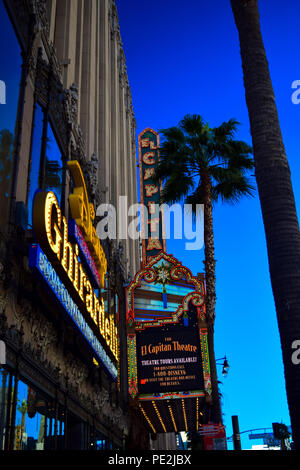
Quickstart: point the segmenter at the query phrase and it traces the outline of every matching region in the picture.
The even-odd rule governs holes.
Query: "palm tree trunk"
[[[205,255],[205,259],[204,263],[205,267],[206,293],[206,312],[208,324],[208,347],[209,351],[210,367],[212,386],[212,396],[213,404],[211,416],[211,421],[218,423],[222,423],[222,417],[219,394],[217,373],[214,349],[214,330],[215,308],[216,297],[215,288],[215,267],[214,244],[213,222],[211,193],[211,188],[212,186],[210,176],[206,173],[202,173],[201,179],[204,196],[203,202],[204,204],[204,233]]]
[[[239,36],[244,77],[244,83],[252,136],[257,182],[266,236],[271,280],[277,315],[283,358],[287,395],[294,442],[297,449],[300,449],[300,365],[293,364],[291,359],[293,342],[300,339],[300,234],[289,167],[282,138],[269,69],[261,33],[257,0],[230,0]]]

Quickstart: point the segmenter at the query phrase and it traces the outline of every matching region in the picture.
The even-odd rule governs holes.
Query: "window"
[[[35,389],[21,381],[18,381],[18,394],[16,410],[14,450],[47,450],[54,449],[55,445],[55,438],[57,443],[57,448],[62,448],[62,442],[64,435],[64,423],[61,409],[59,406],[58,417],[57,421],[55,418],[55,404],[52,400],[36,391]]]
[[[32,206],[35,192],[39,187],[40,160],[41,158],[41,150],[43,131],[43,118],[44,116],[42,107],[38,103],[36,106],[34,122],[32,143],[31,160],[29,179],[28,207],[28,212],[29,216],[28,221],[29,226],[32,226]]]
[[[0,450],[4,450],[5,438],[7,422],[8,395],[8,372],[3,369],[0,368]]]
[[[59,203],[61,206],[61,200],[63,184],[63,163],[62,154],[58,145],[50,122],[45,123],[43,108],[38,104],[36,104],[33,132],[31,158],[31,162],[29,176],[28,209],[28,225],[32,228],[32,212],[34,197],[37,190],[42,189],[46,191],[52,191],[55,193]],[[45,152],[43,152],[43,139],[46,140]]]
[[[5,45],[1,50],[1,59],[0,80],[1,86],[0,109],[0,226],[5,226],[8,220],[9,206],[9,200],[12,180],[14,139],[16,119],[18,106],[19,89],[21,74],[21,49],[18,42],[13,28],[4,5],[3,0],[0,0],[0,16],[1,20],[0,37],[0,44]]]
[[[45,177],[45,191],[52,191],[55,193],[60,206],[61,204],[61,200],[63,181],[63,166],[62,155],[53,132],[51,124],[48,121],[47,128],[47,137],[46,154]]]

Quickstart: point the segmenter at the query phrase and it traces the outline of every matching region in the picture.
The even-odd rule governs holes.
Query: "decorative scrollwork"
[[[65,96],[65,102],[66,112],[68,119],[69,123],[76,125],[77,121],[78,113],[78,88],[76,84],[72,84],[72,86],[64,92]]]
[[[176,266],[172,268],[170,274],[172,279],[175,280],[180,280],[186,277],[186,270],[182,267],[178,267]]]
[[[195,293],[191,300],[193,305],[197,307],[199,307],[203,304],[204,300],[202,296],[199,294]]]
[[[146,282],[150,283],[155,281],[157,277],[157,273],[152,269],[148,269],[144,271],[143,279],[144,278]]]
[[[29,316],[28,314],[30,337],[30,341],[31,345],[34,345],[34,349],[37,351],[40,356],[41,360],[49,360],[48,353],[52,346],[56,343],[57,339],[57,335],[54,329],[50,323],[45,321],[45,319],[31,310]]]

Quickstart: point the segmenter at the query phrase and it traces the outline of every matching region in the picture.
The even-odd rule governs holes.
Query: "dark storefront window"
[[[96,450],[99,451],[112,450],[113,448],[113,443],[105,436],[100,433],[97,433],[96,440]]]
[[[0,450],[58,450],[64,448],[65,432],[65,409],[54,400],[43,394],[30,385],[26,384],[20,380],[16,381],[14,374],[8,370],[0,369]]]
[[[50,399],[23,382],[19,380],[18,385],[18,395],[16,407],[15,429],[14,450],[50,450],[62,448],[64,436],[64,425],[62,411],[59,406],[55,407],[54,400]]]
[[[14,427],[11,424],[12,415],[14,399],[15,387],[16,382],[13,374],[4,368],[0,368],[0,450],[8,450],[10,447],[10,442]]]
[[[0,369],[0,450],[4,449],[6,429],[7,425],[7,419],[8,397],[8,372],[3,369]]]
[[[0,15],[1,21],[0,36],[1,52],[0,56],[1,60],[0,77],[0,226],[5,226],[8,219],[10,190],[12,181],[14,137],[18,103],[19,89],[21,74],[21,49],[18,42],[13,28],[4,5],[3,0],[0,0]]]
[[[85,450],[95,448],[100,451],[116,449],[118,448],[107,436],[96,429],[92,432],[93,428],[66,408],[65,404],[60,403],[35,387],[21,379],[17,380],[13,371],[0,368],[0,450],[28,451],[37,450]]]

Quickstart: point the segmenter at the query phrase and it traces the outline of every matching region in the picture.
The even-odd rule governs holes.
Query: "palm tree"
[[[291,360],[293,342],[300,339],[300,233],[289,167],[282,137],[271,79],[260,27],[260,20],[257,0],[230,0],[239,35],[246,99],[249,114],[254,153],[255,171],[266,237],[271,281],[276,310],[282,350],[288,403],[295,446],[300,450],[300,367]]]
[[[160,160],[156,174],[156,180],[164,181],[164,188],[162,192],[162,201],[168,203],[173,203],[181,201],[191,205],[195,214],[197,204],[204,204],[204,228],[206,292],[206,310],[208,321],[209,347],[211,369],[213,401],[212,422],[222,422],[222,416],[218,388],[218,384],[213,342],[214,334],[215,306],[215,266],[213,220],[213,205],[219,200],[235,203],[243,196],[252,196],[254,189],[246,173],[253,168],[252,149],[247,143],[233,139],[239,123],[232,119],[214,128],[210,128],[199,115],[186,115],[177,127],[173,127],[160,131],[164,138],[160,151]]]

